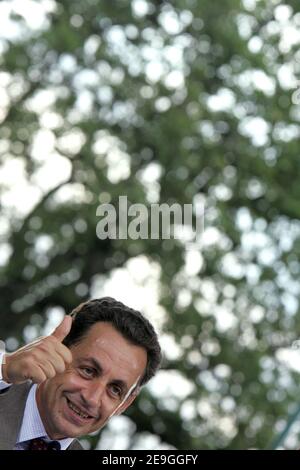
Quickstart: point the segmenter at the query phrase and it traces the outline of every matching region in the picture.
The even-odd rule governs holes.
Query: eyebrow
[[[103,368],[99,362],[99,361],[92,357],[80,357],[76,360],[79,362],[89,362],[97,372],[98,376],[99,375],[103,372]],[[112,383],[121,387],[123,396],[127,393],[129,389],[127,383],[124,381],[120,379],[114,379],[113,378]]]

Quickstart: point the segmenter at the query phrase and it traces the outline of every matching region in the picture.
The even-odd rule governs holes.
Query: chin
[[[55,423],[55,427],[56,431],[53,436],[49,436],[53,439],[56,439],[73,438],[79,437],[89,432],[88,430],[86,431],[75,426],[70,423],[66,420],[60,416],[56,421]]]

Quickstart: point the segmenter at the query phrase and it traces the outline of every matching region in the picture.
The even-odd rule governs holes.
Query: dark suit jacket
[[[21,426],[27,398],[32,384],[29,382],[17,385],[11,385],[8,389],[1,390],[0,395],[0,450],[12,450],[15,446],[19,431]],[[67,450],[83,450],[83,448],[77,440],[74,440]]]

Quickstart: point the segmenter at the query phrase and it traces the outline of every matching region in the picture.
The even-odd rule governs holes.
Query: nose
[[[82,391],[81,395],[86,407],[92,412],[93,410],[93,414],[98,413],[99,413],[99,409],[101,406],[102,401],[105,390],[105,385],[103,381],[90,381],[87,385],[87,387]]]

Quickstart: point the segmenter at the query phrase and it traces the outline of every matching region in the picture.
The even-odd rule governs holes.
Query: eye
[[[121,398],[122,394],[122,390],[119,386],[115,385],[111,385],[110,390],[111,393],[113,397],[117,398]]]
[[[92,377],[94,374],[94,369],[93,369],[89,367],[84,367],[86,366],[80,368],[80,369],[83,373],[85,376]]]

